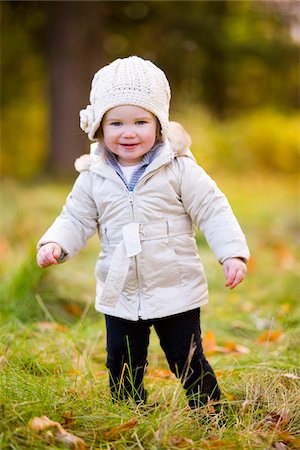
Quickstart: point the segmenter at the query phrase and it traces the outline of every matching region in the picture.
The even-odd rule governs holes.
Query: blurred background
[[[286,431],[297,433],[299,429],[299,402],[296,395],[299,380],[300,294],[299,155],[300,141],[299,87],[300,2],[287,0],[192,1],[1,1],[1,137],[0,334],[0,362],[4,391],[1,425],[9,431],[4,441],[11,448],[38,448],[26,424],[31,417],[44,415],[85,432],[86,439],[96,442],[109,418],[116,419],[116,412],[109,413],[105,366],[105,327],[103,317],[94,311],[95,284],[94,269],[99,252],[99,241],[95,235],[79,255],[66,263],[43,270],[36,265],[36,243],[59,213],[77,175],[73,164],[76,157],[89,151],[89,141],[79,126],[79,111],[88,104],[92,77],[99,68],[117,58],[136,54],[153,61],[166,72],[172,88],[171,119],[181,122],[193,138],[192,150],[199,164],[214,178],[229,200],[247,238],[251,254],[246,281],[232,291],[225,289],[222,270],[201,234],[196,231],[196,239],[209,282],[210,304],[201,311],[204,347],[216,372],[231,410],[241,407],[238,418],[220,429],[222,439],[237,429],[232,445],[219,440],[215,421],[211,434],[205,421],[204,437],[212,435],[211,447],[236,448],[296,448],[297,444]],[[152,332],[148,366],[166,374],[167,364],[157,339]],[[166,377],[157,387],[149,379],[151,403],[166,397],[159,386],[164,381],[169,389],[173,404],[175,385]],[[179,416],[172,406],[175,435],[190,435],[190,418],[174,421]],[[150,422],[155,436],[162,436],[162,448],[172,448],[163,435],[169,421]],[[147,430],[145,448],[153,442]],[[124,421],[128,412],[119,411]],[[196,432],[202,434],[197,421]],[[40,445],[45,446],[44,434]]]
[[[44,173],[62,174],[73,173],[73,159],[88,150],[88,140],[79,127],[79,110],[88,105],[91,79],[97,70],[117,58],[136,54],[153,61],[167,73],[172,90],[171,119],[181,120],[193,138],[193,150],[199,162],[208,170],[216,170],[220,165],[227,170],[243,172],[263,170],[294,174],[298,169],[299,133],[299,48],[300,42],[299,1],[227,1],[218,1],[1,1],[1,62],[2,66],[1,89],[1,153],[2,175],[22,179],[31,178]]]
[[[245,288],[248,297],[270,305],[270,297],[274,304],[296,306],[299,298],[299,264],[296,257],[299,239],[299,195],[298,186],[300,138],[299,91],[300,3],[296,1],[225,1],[1,1],[1,146],[2,202],[0,250],[4,256],[0,264],[0,272],[6,282],[27,287],[30,300],[40,285],[36,280],[48,276],[48,291],[52,289],[54,298],[71,298],[94,299],[94,263],[99,251],[98,239],[92,240],[87,252],[55,270],[41,271],[35,264],[35,244],[59,212],[76,176],[73,164],[75,158],[89,150],[89,141],[79,126],[79,111],[88,104],[91,80],[96,70],[117,58],[135,54],[151,60],[166,72],[172,88],[171,119],[180,121],[192,136],[192,150],[198,161],[225,192],[247,236],[252,255],[249,265],[249,280]],[[196,240],[207,266],[210,283],[223,290],[222,273],[199,233]],[[19,305],[23,292],[14,296]],[[222,293],[217,291],[215,296],[222,299]]]

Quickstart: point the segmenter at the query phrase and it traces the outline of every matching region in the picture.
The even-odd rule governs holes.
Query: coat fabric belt
[[[116,234],[120,234],[120,229],[116,230],[108,229],[104,226],[101,227],[101,233],[105,241],[111,243],[118,243],[112,257],[110,266],[99,302],[100,304],[112,307],[116,305],[125,283],[130,265],[130,259],[142,252],[142,247],[141,242],[146,240],[161,239],[188,234],[193,234],[194,228],[189,216],[176,219],[167,219],[163,221],[146,224],[132,222],[122,227],[122,232],[120,238],[120,242],[116,241]]]

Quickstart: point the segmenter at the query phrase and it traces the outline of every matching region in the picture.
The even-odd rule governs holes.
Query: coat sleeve
[[[37,249],[49,242],[55,242],[62,248],[64,255],[63,261],[72,257],[82,248],[86,245],[87,240],[96,232],[98,223],[97,219],[98,215],[97,208],[92,196],[92,174],[88,171],[84,171],[78,177],[74,184],[73,188],[66,201],[61,213],[42,237],[38,243]]]
[[[241,257],[246,263],[250,256],[245,237],[234,215],[227,199],[216,184],[200,166],[188,158],[183,157],[178,159],[180,174],[181,199],[184,207],[194,223],[204,235],[215,256],[220,263],[223,263],[225,259],[232,257]]]

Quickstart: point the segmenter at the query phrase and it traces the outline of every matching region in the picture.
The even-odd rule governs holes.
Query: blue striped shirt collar
[[[149,165],[157,155],[163,144],[158,144],[151,150],[144,155],[143,159],[133,173],[128,184],[120,166],[117,161],[116,155],[107,148],[105,148],[107,160],[108,162],[116,172],[122,180],[126,186],[129,191],[133,191],[140,178],[143,174]]]

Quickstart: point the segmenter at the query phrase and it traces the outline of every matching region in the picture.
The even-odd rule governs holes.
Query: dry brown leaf
[[[67,372],[69,376],[77,376],[81,375],[81,372],[79,370],[75,369],[71,369]]]
[[[74,421],[74,416],[72,411],[66,411],[62,416],[64,420],[64,426],[67,426],[73,423]]]
[[[237,400],[237,397],[231,394],[225,392],[224,394],[226,398],[228,401],[232,401]]]
[[[218,369],[214,371],[216,376],[218,379],[223,377],[225,373],[224,370],[218,370]]]
[[[133,428],[138,424],[138,420],[134,418],[133,418],[117,427],[112,428],[112,429],[105,432],[104,435],[105,439],[113,439],[117,437],[119,433],[125,432]]]
[[[202,343],[204,350],[205,353],[212,353],[216,351],[217,343],[215,334],[212,331],[208,330],[203,337]]]
[[[93,375],[97,378],[104,377],[102,376],[107,376],[107,372],[108,374],[107,370],[100,370],[93,372]]]
[[[228,447],[228,443],[224,444],[226,443],[222,440],[218,439],[218,437],[213,435],[212,435],[208,440],[203,447],[209,449],[213,449],[220,448],[224,447],[228,450],[235,447]]]
[[[286,246],[287,245],[283,242],[277,242],[273,244],[273,248],[274,254],[276,258],[280,269],[289,269],[293,267],[294,261],[294,256],[292,253],[290,248]]]
[[[38,322],[36,325],[37,328],[42,331],[53,331],[66,332],[67,330],[67,328],[63,325],[56,322]]]
[[[285,444],[289,444],[295,441],[300,441],[297,439],[292,435],[286,431],[282,431],[276,436],[277,440],[284,442]]]
[[[248,272],[252,272],[256,269],[257,265],[257,261],[255,257],[251,256],[251,257],[247,263],[247,270]]]
[[[269,342],[275,342],[281,340],[283,337],[283,332],[280,330],[267,330],[259,336],[256,340],[256,342],[263,344]]]
[[[231,353],[242,354],[246,354],[250,352],[250,350],[248,347],[232,342],[228,342],[224,344],[225,349],[226,349]]]
[[[53,421],[46,416],[40,417],[35,417],[29,421],[28,426],[34,431],[38,433],[45,431],[46,436],[52,440],[53,438],[58,441],[61,442],[69,448],[73,450],[85,450],[86,448],[83,440],[80,438],[66,431],[59,422]],[[56,431],[54,433],[48,428],[56,428]]]
[[[286,431],[280,431],[276,436],[276,440],[277,442],[281,442],[287,445],[289,449],[299,449],[300,447],[300,439],[292,435]]]
[[[204,352],[208,354],[217,353],[227,353],[242,354],[246,354],[250,352],[250,349],[245,346],[240,345],[233,342],[228,342],[223,345],[225,346],[221,346],[217,345],[216,337],[212,331],[209,331],[204,335],[203,340],[203,344]]]
[[[288,424],[289,420],[290,420],[288,415],[286,412],[282,413],[271,412],[266,416],[265,420],[268,424],[273,425],[276,427],[282,427],[287,424]]]
[[[154,378],[166,379],[175,378],[175,376],[170,370],[161,368],[162,369],[154,369],[149,371],[148,376],[149,378],[156,379]]]
[[[191,439],[182,437],[172,436],[171,436],[170,440],[170,444],[177,448],[185,448],[188,446],[192,446],[194,445],[194,441]]]
[[[77,303],[68,303],[64,305],[63,304],[63,309],[68,313],[72,315],[77,317],[81,317],[83,312],[83,308]]]

